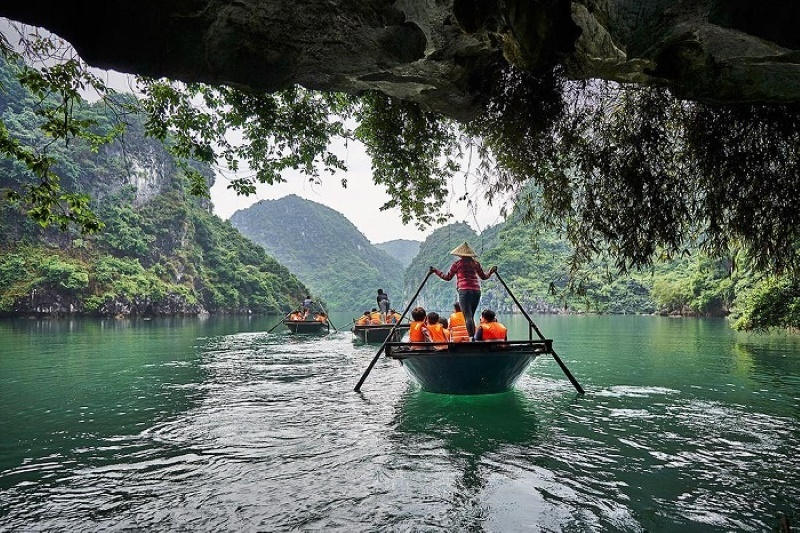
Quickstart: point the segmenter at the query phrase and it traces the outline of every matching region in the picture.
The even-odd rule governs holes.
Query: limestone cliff
[[[152,0],[120,2],[93,0],[31,0],[0,4],[0,15],[49,29],[70,41],[90,64],[123,71],[273,90],[297,83],[309,88],[357,92],[370,88],[413,101],[462,120],[474,116],[482,103],[487,82],[497,75],[502,58],[531,70],[562,63],[568,76],[578,79],[594,78],[671,86],[678,96],[709,101],[800,102],[800,38],[795,30],[800,19],[800,6],[791,0],[776,0],[766,4],[753,0],[449,0],[399,0],[392,2],[285,0]]]

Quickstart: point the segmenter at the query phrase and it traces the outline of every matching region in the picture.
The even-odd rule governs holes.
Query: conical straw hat
[[[451,251],[450,254],[463,257],[476,257],[477,254],[473,251],[466,241],[464,243]]]

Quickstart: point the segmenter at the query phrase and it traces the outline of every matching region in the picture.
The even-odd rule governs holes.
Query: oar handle
[[[377,361],[379,357],[384,350],[388,341],[394,337],[394,333],[413,304],[430,276],[433,272],[429,271],[421,284],[403,312],[400,319],[394,324],[390,332],[364,372],[354,390],[356,392],[360,392],[361,387]]]

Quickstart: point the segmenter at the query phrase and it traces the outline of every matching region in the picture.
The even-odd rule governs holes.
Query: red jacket
[[[435,270],[436,275],[447,282],[452,279],[454,275],[457,276],[457,290],[480,290],[480,283],[479,278],[485,280],[489,278],[489,274],[485,273],[478,261],[470,258],[461,258],[453,263],[448,273],[444,274],[438,269]]]

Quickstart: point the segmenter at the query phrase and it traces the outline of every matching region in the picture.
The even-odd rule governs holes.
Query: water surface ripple
[[[777,528],[781,514],[800,524],[800,421],[800,351],[793,337],[743,337],[712,321],[675,321],[638,317],[542,317],[542,328],[557,340],[558,351],[589,393],[579,397],[551,359],[537,359],[512,393],[477,397],[435,395],[418,391],[395,362],[381,358],[359,394],[351,391],[378,347],[354,345],[348,333],[303,337],[266,333],[272,322],[221,320],[113,324],[87,321],[66,325],[17,322],[0,322],[0,531],[769,531]]]

